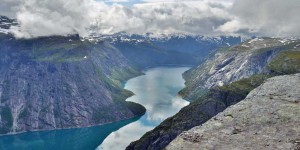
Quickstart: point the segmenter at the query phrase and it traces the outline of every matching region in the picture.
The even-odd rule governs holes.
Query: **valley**
[[[174,0],[2,0],[0,7],[0,150],[156,150],[274,150],[300,150],[300,17],[299,0]]]

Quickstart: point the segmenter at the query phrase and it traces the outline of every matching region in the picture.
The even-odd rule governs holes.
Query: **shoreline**
[[[128,121],[128,120],[141,118],[144,114],[140,116],[130,117],[132,118],[123,119],[118,121],[112,122],[102,124],[92,125],[83,127],[79,127],[63,128],[50,129],[44,130],[35,130],[25,131],[13,133],[4,134],[0,135],[0,138],[6,136],[11,136],[24,134],[29,133],[40,132],[55,131],[67,130],[78,129],[84,129],[98,127],[111,124],[124,121]]]

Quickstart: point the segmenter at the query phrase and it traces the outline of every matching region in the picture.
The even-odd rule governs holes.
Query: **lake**
[[[184,81],[182,78],[182,73],[190,68],[187,67],[159,67],[151,69],[145,71],[145,75],[134,78],[125,83],[125,88],[132,91],[136,94],[126,100],[128,101],[132,101],[143,105],[147,110],[146,114],[142,117],[138,117],[105,125],[86,128],[70,129],[48,131],[30,132],[14,135],[0,136],[0,149],[3,150],[80,150],[92,150],[96,149],[105,150],[118,150],[125,149],[131,142],[140,138],[143,134],[152,129],[165,119],[175,114],[183,107],[189,104],[188,102],[177,96],[178,91],[184,87]]]
[[[188,67],[158,67],[146,71],[144,76],[140,76],[132,79],[128,81],[125,85],[125,89],[135,92],[135,96],[129,98],[126,100],[138,103],[144,106],[147,110],[146,114],[137,121],[125,126],[118,130],[110,134],[104,141],[97,149],[100,150],[120,150],[124,149],[133,141],[137,140],[144,134],[154,128],[167,118],[175,114],[183,107],[190,103],[180,98],[177,94],[184,86],[184,81],[182,77],[183,72],[189,69]]]

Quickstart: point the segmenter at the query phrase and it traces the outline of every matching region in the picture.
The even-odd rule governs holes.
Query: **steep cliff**
[[[252,91],[250,93],[242,102],[228,108],[224,111],[203,124],[183,133],[179,136],[166,147],[167,150],[175,150],[212,149],[216,150],[247,149],[300,149],[300,104],[300,74],[281,76],[268,79],[265,83]]]
[[[256,39],[249,40],[239,45],[228,48],[223,48],[213,53],[208,57],[204,63],[184,73],[184,77],[186,81],[186,88],[179,93],[185,98],[192,101],[204,94],[206,90],[216,86],[220,86],[225,85],[238,80],[249,77],[255,74],[272,74],[273,71],[277,74],[286,74],[295,73],[300,70],[300,69],[296,67],[299,62],[297,62],[300,49],[300,41],[295,39],[262,38],[254,38]],[[280,69],[284,68],[284,65],[288,65],[292,67],[287,69],[287,70],[280,73],[276,71],[276,67]],[[293,64],[288,64],[291,62]],[[276,59],[272,59],[276,57]]]
[[[245,98],[250,91],[257,87],[267,79],[273,76],[285,74],[291,74],[300,72],[300,57],[299,41],[295,40],[282,41],[282,39],[275,39],[265,38],[261,40],[257,39],[245,42],[238,46],[235,46],[228,49],[222,49],[213,54],[213,58],[209,58],[201,65],[192,69],[185,73],[186,83],[187,88],[186,88],[180,93],[191,98],[192,102],[175,115],[165,120],[153,130],[148,132],[139,140],[131,143],[127,148],[128,150],[133,149],[162,149],[182,132],[204,123],[211,118],[228,107],[237,103]],[[246,43],[251,44],[251,48],[247,46],[241,46]],[[266,48],[260,48],[268,44],[273,45]]]
[[[126,98],[132,95],[132,93],[121,88],[120,83],[126,79],[142,74],[136,69],[135,69],[119,51],[106,42],[100,41],[82,41],[78,36],[62,37],[48,37],[28,40],[16,39],[9,34],[0,34],[0,106],[0,134],[14,133],[26,131],[81,127],[107,123],[129,118],[142,114],[146,111],[142,106],[133,103],[125,102]]]

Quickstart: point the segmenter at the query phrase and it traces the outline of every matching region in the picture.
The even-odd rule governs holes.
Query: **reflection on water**
[[[37,132],[31,132],[15,135],[0,136],[0,150],[94,150],[98,145],[102,143],[105,138],[112,132],[117,130],[123,126],[139,119],[138,117],[131,119],[114,123],[95,127],[75,129],[60,130]]]
[[[110,134],[98,148],[100,150],[118,150],[125,149],[131,142],[136,140],[140,138],[143,134],[152,129],[160,123],[165,119],[175,114],[183,107],[189,104],[188,102],[177,96],[178,91],[184,87],[184,81],[182,78],[182,73],[190,68],[184,67],[160,67],[158,68],[151,69],[145,72],[146,75],[131,79],[126,84],[124,88],[134,92],[136,95],[126,100],[128,101],[132,101],[143,105],[147,110],[146,114],[137,121],[126,126]]]

